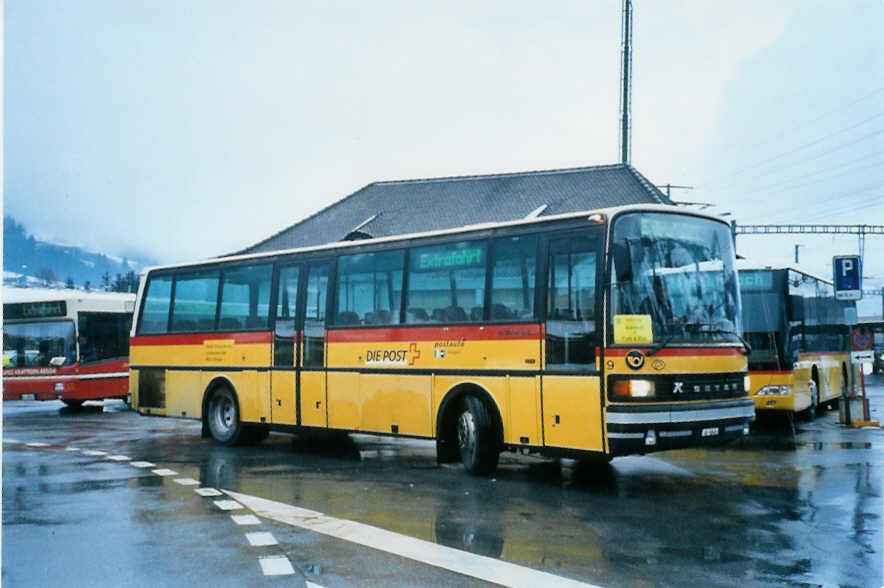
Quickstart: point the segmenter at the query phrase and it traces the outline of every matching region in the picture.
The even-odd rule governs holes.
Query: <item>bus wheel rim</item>
[[[214,420],[220,433],[226,433],[230,431],[235,421],[235,409],[232,400],[224,394],[215,401]]]
[[[474,416],[468,411],[464,411],[460,416],[458,420],[457,434],[458,438],[458,445],[460,449],[472,452],[476,441],[476,426]]]

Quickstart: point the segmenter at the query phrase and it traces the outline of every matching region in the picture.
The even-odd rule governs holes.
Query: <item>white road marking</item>
[[[223,495],[223,493],[213,488],[199,488],[194,490],[199,495],[204,497],[219,496]]]
[[[506,586],[593,586],[584,583],[492,558],[478,555],[357,522],[331,517],[318,512],[256,497],[225,490],[226,494],[253,511],[259,516],[352,542],[481,580]]]
[[[219,509],[224,510],[236,510],[244,508],[243,505],[233,500],[219,500],[213,502]]]
[[[19,440],[15,439],[5,439],[4,438],[3,443],[7,443],[14,444],[21,443]]]
[[[265,576],[274,575],[293,575],[295,572],[290,562],[286,556],[268,556],[259,558],[259,562],[263,573]]]
[[[305,586],[308,588],[326,588],[320,585],[309,581],[305,581]]]
[[[145,461],[133,461],[135,462],[130,462],[130,465],[137,468],[151,468],[157,466],[154,463]]]
[[[231,519],[238,525],[258,525],[262,522],[255,515],[247,514],[245,515],[231,515]]]
[[[74,452],[81,451],[81,449],[76,447],[71,446],[67,446],[69,447],[66,447],[65,451]]]
[[[267,546],[278,545],[278,542],[271,532],[256,532],[254,533],[246,533],[246,538],[251,546]]]
[[[128,456],[122,455],[111,455],[106,458],[109,460],[119,462],[129,461],[132,459]]]
[[[199,481],[191,478],[177,478],[173,481],[183,486],[190,486],[199,485]]]
[[[176,475],[179,473],[173,470],[164,468],[155,469],[151,472],[159,476],[167,476]]]
[[[93,450],[84,450],[82,453],[87,456],[106,456],[108,452]]]
[[[49,445],[48,443],[40,442],[30,442],[25,444],[27,445],[25,446],[37,448],[48,447]]]

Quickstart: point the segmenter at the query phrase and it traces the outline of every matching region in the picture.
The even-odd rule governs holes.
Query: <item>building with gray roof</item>
[[[478,223],[507,221],[622,205],[647,203],[672,204],[669,198],[633,167],[623,164],[553,170],[410,180],[374,182],[262,241],[238,252],[243,254],[274,251],[322,244],[349,239],[372,238],[401,234],[445,229]]]

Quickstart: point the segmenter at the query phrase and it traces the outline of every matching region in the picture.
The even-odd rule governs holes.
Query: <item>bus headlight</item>
[[[747,374],[744,378],[744,391],[748,394],[751,390],[751,379],[749,374]]]
[[[655,396],[655,386],[654,381],[642,379],[631,379],[629,380],[619,380],[614,382],[613,391],[614,396],[634,398],[649,398]]]
[[[772,385],[763,387],[754,395],[759,396],[786,396],[791,394],[791,385]]]

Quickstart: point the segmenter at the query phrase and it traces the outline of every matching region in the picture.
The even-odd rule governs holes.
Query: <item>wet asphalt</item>
[[[807,585],[882,586],[882,480],[884,476],[884,429],[850,429],[837,424],[837,411],[825,412],[812,421],[791,423],[785,419],[760,418],[749,438],[723,448],[676,451],[617,459],[605,466],[505,454],[493,478],[470,477],[459,464],[438,466],[431,442],[357,435],[330,439],[297,438],[276,433],[258,447],[223,448],[201,437],[197,422],[140,416],[118,401],[71,410],[56,402],[9,402],[3,404],[2,505],[2,582],[4,586],[248,586],[317,584],[323,586],[473,586],[483,582],[424,563],[268,519],[255,526],[238,526],[229,516],[250,511],[223,512],[214,502],[228,497],[202,497],[174,480],[193,477],[201,486],[235,491],[313,510],[477,554],[601,586],[660,586]],[[884,422],[884,379],[868,379],[873,418]],[[287,558],[293,575],[263,576],[260,559]],[[256,531],[271,533],[276,545],[251,546],[245,534]],[[133,468],[136,459],[155,463],[156,467]],[[165,477],[152,472],[160,467],[176,472]],[[111,461],[110,455],[130,457],[131,461]],[[87,455],[84,451],[103,451],[109,455]]]

